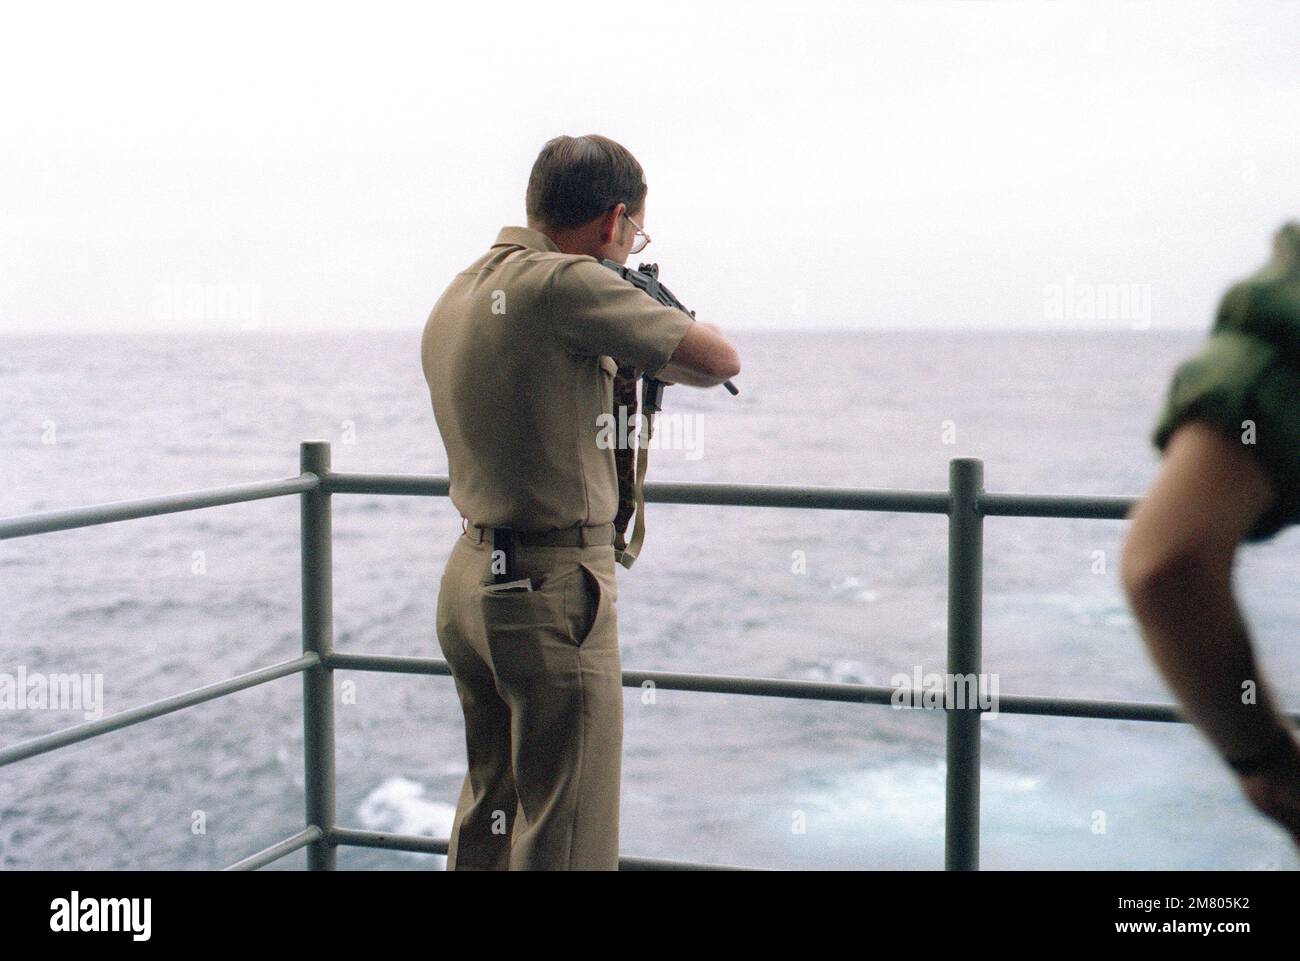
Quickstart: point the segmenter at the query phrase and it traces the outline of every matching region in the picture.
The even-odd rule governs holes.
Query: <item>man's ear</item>
[[[604,245],[613,243],[623,214],[627,206],[621,202],[612,209],[606,212],[602,221],[601,238]]]

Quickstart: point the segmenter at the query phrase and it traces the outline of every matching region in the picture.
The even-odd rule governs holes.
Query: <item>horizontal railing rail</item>
[[[0,767],[293,674],[303,675],[305,829],[230,865],[226,870],[254,870],[305,847],[310,870],[334,869],[338,846],[354,846],[446,855],[450,839],[363,831],[335,824],[333,671],[350,670],[451,676],[443,659],[339,652],[333,650],[331,495],[336,494],[448,496],[447,476],[331,472],[329,443],[307,440],[301,444],[299,476],[0,519],[0,540],[290,495],[300,495],[303,651],[301,656],[0,749]],[[647,502],[724,506],[945,514],[949,517],[948,675],[979,676],[981,661],[982,582],[982,518],[988,516],[1126,520],[1137,497],[984,492],[981,461],[972,457],[951,459],[948,491],[708,483],[651,482],[646,485]],[[898,706],[913,710],[942,710],[946,712],[945,869],[978,869],[979,826],[980,706],[930,708],[899,702],[900,688],[758,677],[624,670],[622,686],[740,695]],[[1155,722],[1187,723],[1175,704],[999,694],[998,713]],[[765,870],[748,867],[620,856],[619,870]],[[1300,711],[1286,715],[1300,724]]]
[[[930,710],[909,702],[909,693],[919,696],[925,692],[905,687],[810,681],[737,675],[626,670],[622,672],[624,688],[643,689],[647,684],[656,689],[852,703],[888,705],[910,710]],[[1175,704],[1044,696],[1008,695],[998,693],[998,713],[1180,723],[1186,722]],[[327,665],[336,669],[452,676],[446,660],[435,658],[336,653],[326,659]],[[1299,725],[1300,712],[1283,712]]]
[[[320,478],[313,474],[305,473],[293,478],[108,503],[78,508],[0,519],[0,540],[193,510],[239,503],[311,491],[319,487]]]
[[[0,766],[60,748],[255,686],[317,666],[320,662],[319,656],[308,654],[292,660],[269,666],[113,714],[108,717],[91,721],[9,747],[0,749]]]

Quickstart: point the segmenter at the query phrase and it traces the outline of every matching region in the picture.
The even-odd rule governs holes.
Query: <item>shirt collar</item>
[[[558,246],[547,236],[539,231],[527,227],[513,226],[501,227],[493,247],[514,245],[539,250],[554,252],[559,252]]]

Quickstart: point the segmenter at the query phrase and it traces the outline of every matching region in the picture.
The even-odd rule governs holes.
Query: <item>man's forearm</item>
[[[703,374],[694,369],[669,361],[661,371],[656,375],[658,379],[670,384],[680,383],[689,386],[707,388],[721,385],[725,379]],[[697,319],[693,322],[696,327],[707,329],[721,336],[722,332],[720,327]]]
[[[682,384],[695,387],[712,387],[720,385],[724,380],[699,373],[689,368],[683,367],[670,361],[657,373],[656,378],[670,384]]]
[[[1153,578],[1130,595],[1145,642],[1157,666],[1179,700],[1186,717],[1200,729],[1226,758],[1236,759],[1251,757],[1273,742],[1278,730],[1292,726],[1274,705],[1255,660],[1246,627],[1233,594],[1230,569],[1190,561],[1175,571]]]

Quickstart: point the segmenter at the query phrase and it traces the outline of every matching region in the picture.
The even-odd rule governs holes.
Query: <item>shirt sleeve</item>
[[[652,376],[662,369],[694,321],[690,315],[676,308],[666,306],[592,258],[570,261],[560,266],[553,277],[551,313],[554,333],[566,350],[581,355],[609,355],[621,365],[637,367]]]
[[[1191,417],[1210,420],[1232,439],[1241,441],[1248,423],[1254,427],[1248,447],[1270,478],[1278,496],[1243,539],[1252,543],[1268,539],[1284,527],[1300,520],[1300,373],[1279,360],[1277,348],[1261,338],[1226,327],[1211,336],[1200,352],[1177,367],[1150,440],[1162,453],[1176,428]]]

